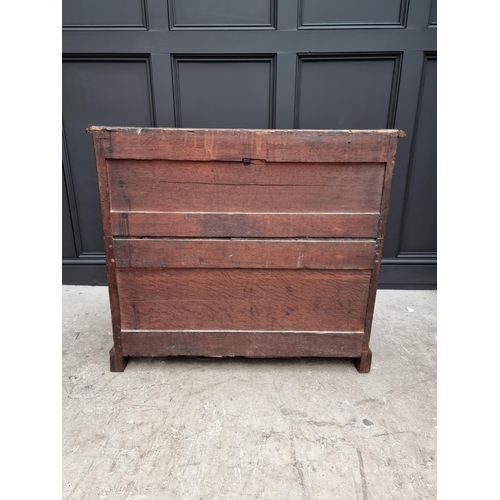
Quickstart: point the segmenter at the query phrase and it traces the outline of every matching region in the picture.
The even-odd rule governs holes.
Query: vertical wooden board
[[[377,289],[381,266],[385,233],[387,222],[394,169],[398,138],[392,137],[390,141],[385,172],[380,212],[380,216],[375,253],[375,259],[373,268],[371,272],[369,291],[365,319],[363,348],[365,352],[370,352],[369,356],[361,359],[358,368],[361,372],[369,371],[371,364],[371,352],[368,347],[370,339]]]
[[[120,293],[117,286],[117,281],[116,268],[114,256],[113,238],[109,236],[104,236],[104,244],[106,256],[106,261],[108,288],[111,312],[113,340],[113,347],[110,351],[110,369],[114,372],[119,372],[124,370],[126,365],[126,360],[123,355],[122,336],[121,330],[122,324],[120,302]]]

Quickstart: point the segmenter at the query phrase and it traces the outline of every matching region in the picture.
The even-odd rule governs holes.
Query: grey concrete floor
[[[436,291],[378,291],[371,343],[373,361],[371,374],[358,374],[350,360],[267,360],[176,358],[159,360],[131,359],[124,373],[109,373],[108,352],[112,343],[108,293],[105,287],[63,287],[63,499],[159,500],[264,499],[280,500],[309,499],[436,499]]]

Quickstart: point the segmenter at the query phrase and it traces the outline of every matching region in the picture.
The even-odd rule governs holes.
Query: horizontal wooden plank
[[[298,270],[232,269],[117,269],[117,282],[124,300],[145,300],[150,301],[225,300],[247,301],[265,299],[272,295],[274,301],[287,303],[293,300],[298,302],[308,300],[332,302],[338,301],[342,307],[349,302],[364,301],[364,286],[368,283],[371,273],[367,270],[312,270],[302,269]]]
[[[109,173],[110,184],[122,189],[128,184],[135,185],[139,182],[149,182],[153,179],[160,183],[216,185],[309,186],[342,185],[347,188],[355,175],[359,177],[374,175],[378,177],[382,174],[385,167],[385,163],[363,163],[359,164],[331,162],[327,163],[274,163],[261,160],[252,160],[248,163],[229,161],[224,162],[218,161],[135,160],[126,159],[122,160],[108,159],[106,163]]]
[[[107,161],[111,210],[125,212],[149,211],[156,212],[239,212],[263,213],[380,212],[380,207],[385,167],[384,163],[354,164],[338,164],[262,163],[254,164],[210,162],[124,161]]]
[[[225,330],[229,329],[258,330],[296,330],[329,331],[333,329],[340,331],[363,331],[371,271],[316,270],[195,269],[118,269],[117,282],[120,295],[121,329],[142,330]]]
[[[193,213],[179,212],[175,213],[133,212],[110,212],[111,235],[118,236],[159,237],[163,236],[180,237],[265,237],[273,238],[290,237],[304,237],[333,238],[337,237],[356,238],[373,238],[377,236],[379,213],[319,213],[315,214],[269,213]]]
[[[117,268],[245,268],[268,269],[370,269],[374,266],[375,240],[294,240],[221,240],[138,239],[114,239],[114,256]]]
[[[245,332],[219,331],[122,331],[123,355],[146,356],[203,356],[214,357],[237,356],[257,358],[296,357],[357,357],[361,355],[363,337],[362,333],[323,332],[319,333],[307,332],[269,332],[251,331]]]
[[[220,161],[241,161],[243,157],[278,162],[389,162],[389,139],[400,134],[398,130],[351,131],[325,130],[269,130],[205,129],[133,128],[91,127],[87,130],[101,141],[106,158],[125,159],[152,159]]]

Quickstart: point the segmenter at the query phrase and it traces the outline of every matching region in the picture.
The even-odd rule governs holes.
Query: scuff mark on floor
[[[361,450],[357,449],[357,452],[359,464],[359,468],[362,482],[362,486],[363,500],[368,500],[368,494],[366,480],[364,466]]]

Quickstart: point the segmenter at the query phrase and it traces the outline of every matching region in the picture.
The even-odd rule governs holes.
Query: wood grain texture
[[[113,325],[114,346],[110,353],[111,370],[123,371],[128,356],[164,356],[177,355],[266,357],[345,356],[354,358],[358,371],[368,373],[371,363],[369,343],[389,202],[397,139],[405,134],[395,130],[368,131],[144,129],[92,127],[98,174]]]
[[[357,370],[361,373],[369,373],[371,369],[372,355],[372,351],[368,348],[363,350],[360,357],[353,360]]]
[[[360,356],[363,334],[355,333],[324,332],[320,333],[302,332],[273,333],[255,331],[249,332],[205,331],[190,332],[184,331],[149,331],[137,332],[123,331],[124,354],[128,355],[141,356],[210,356],[214,357],[237,356],[257,358],[280,357],[354,357]]]
[[[110,369],[111,372],[122,372],[125,370],[128,360],[123,354],[123,349],[118,350],[114,347],[109,351]],[[121,338],[121,333],[120,336]]]
[[[229,185],[258,186],[337,186],[355,189],[349,182],[357,180],[367,185],[365,177],[370,176],[382,186],[385,163],[345,163],[332,161],[327,163],[279,163],[251,159],[235,161],[203,161],[107,159],[106,163],[109,173],[109,182],[114,189],[121,190],[128,185],[141,189],[139,183],[214,185],[219,186]]]
[[[385,164],[338,164],[262,163],[245,165],[241,162],[183,162],[114,160],[107,162],[108,170],[111,210],[117,212],[186,212],[315,213],[341,212],[353,213],[379,213]]]
[[[279,238],[309,237],[326,238],[344,237],[349,238],[376,238],[379,221],[379,214],[344,214],[334,213],[300,214],[254,213],[145,213],[111,212],[110,217],[111,224],[110,232],[115,236],[158,237],[166,236],[175,237],[239,237],[256,238],[260,237]]]
[[[375,242],[371,240],[255,240],[239,239],[241,240],[202,239],[196,240],[186,239],[114,239],[114,253],[117,268],[237,268],[260,269],[372,269],[375,251]]]
[[[389,137],[398,137],[400,130],[347,131],[329,130],[261,130],[221,129],[182,129],[91,127],[87,130],[92,133],[96,139],[102,141],[105,158],[124,159],[224,161],[240,161],[244,158],[264,160],[271,162],[304,162],[308,163],[325,162],[386,162]]]
[[[105,235],[104,240],[109,298],[110,302],[113,337],[113,347],[110,352],[110,368],[112,372],[117,371],[124,371],[127,362],[124,358],[122,349],[121,326],[120,299],[120,295],[117,284],[116,269],[114,254],[113,238]]]
[[[338,331],[363,332],[370,271],[325,271],[309,270],[203,269],[123,269],[117,271],[117,280],[121,295],[120,300],[122,329],[137,330],[241,330],[309,330],[313,331],[330,330],[333,324]]]
[[[380,216],[378,230],[378,235],[375,256],[375,260],[370,281],[370,287],[367,305],[365,324],[364,330],[365,336],[363,343],[363,350],[369,352],[369,343],[371,335],[372,324],[378,283],[383,253],[384,240],[387,223],[392,182],[398,141],[396,137],[391,137],[389,143],[382,195],[381,199]],[[371,350],[368,365],[371,366]]]

